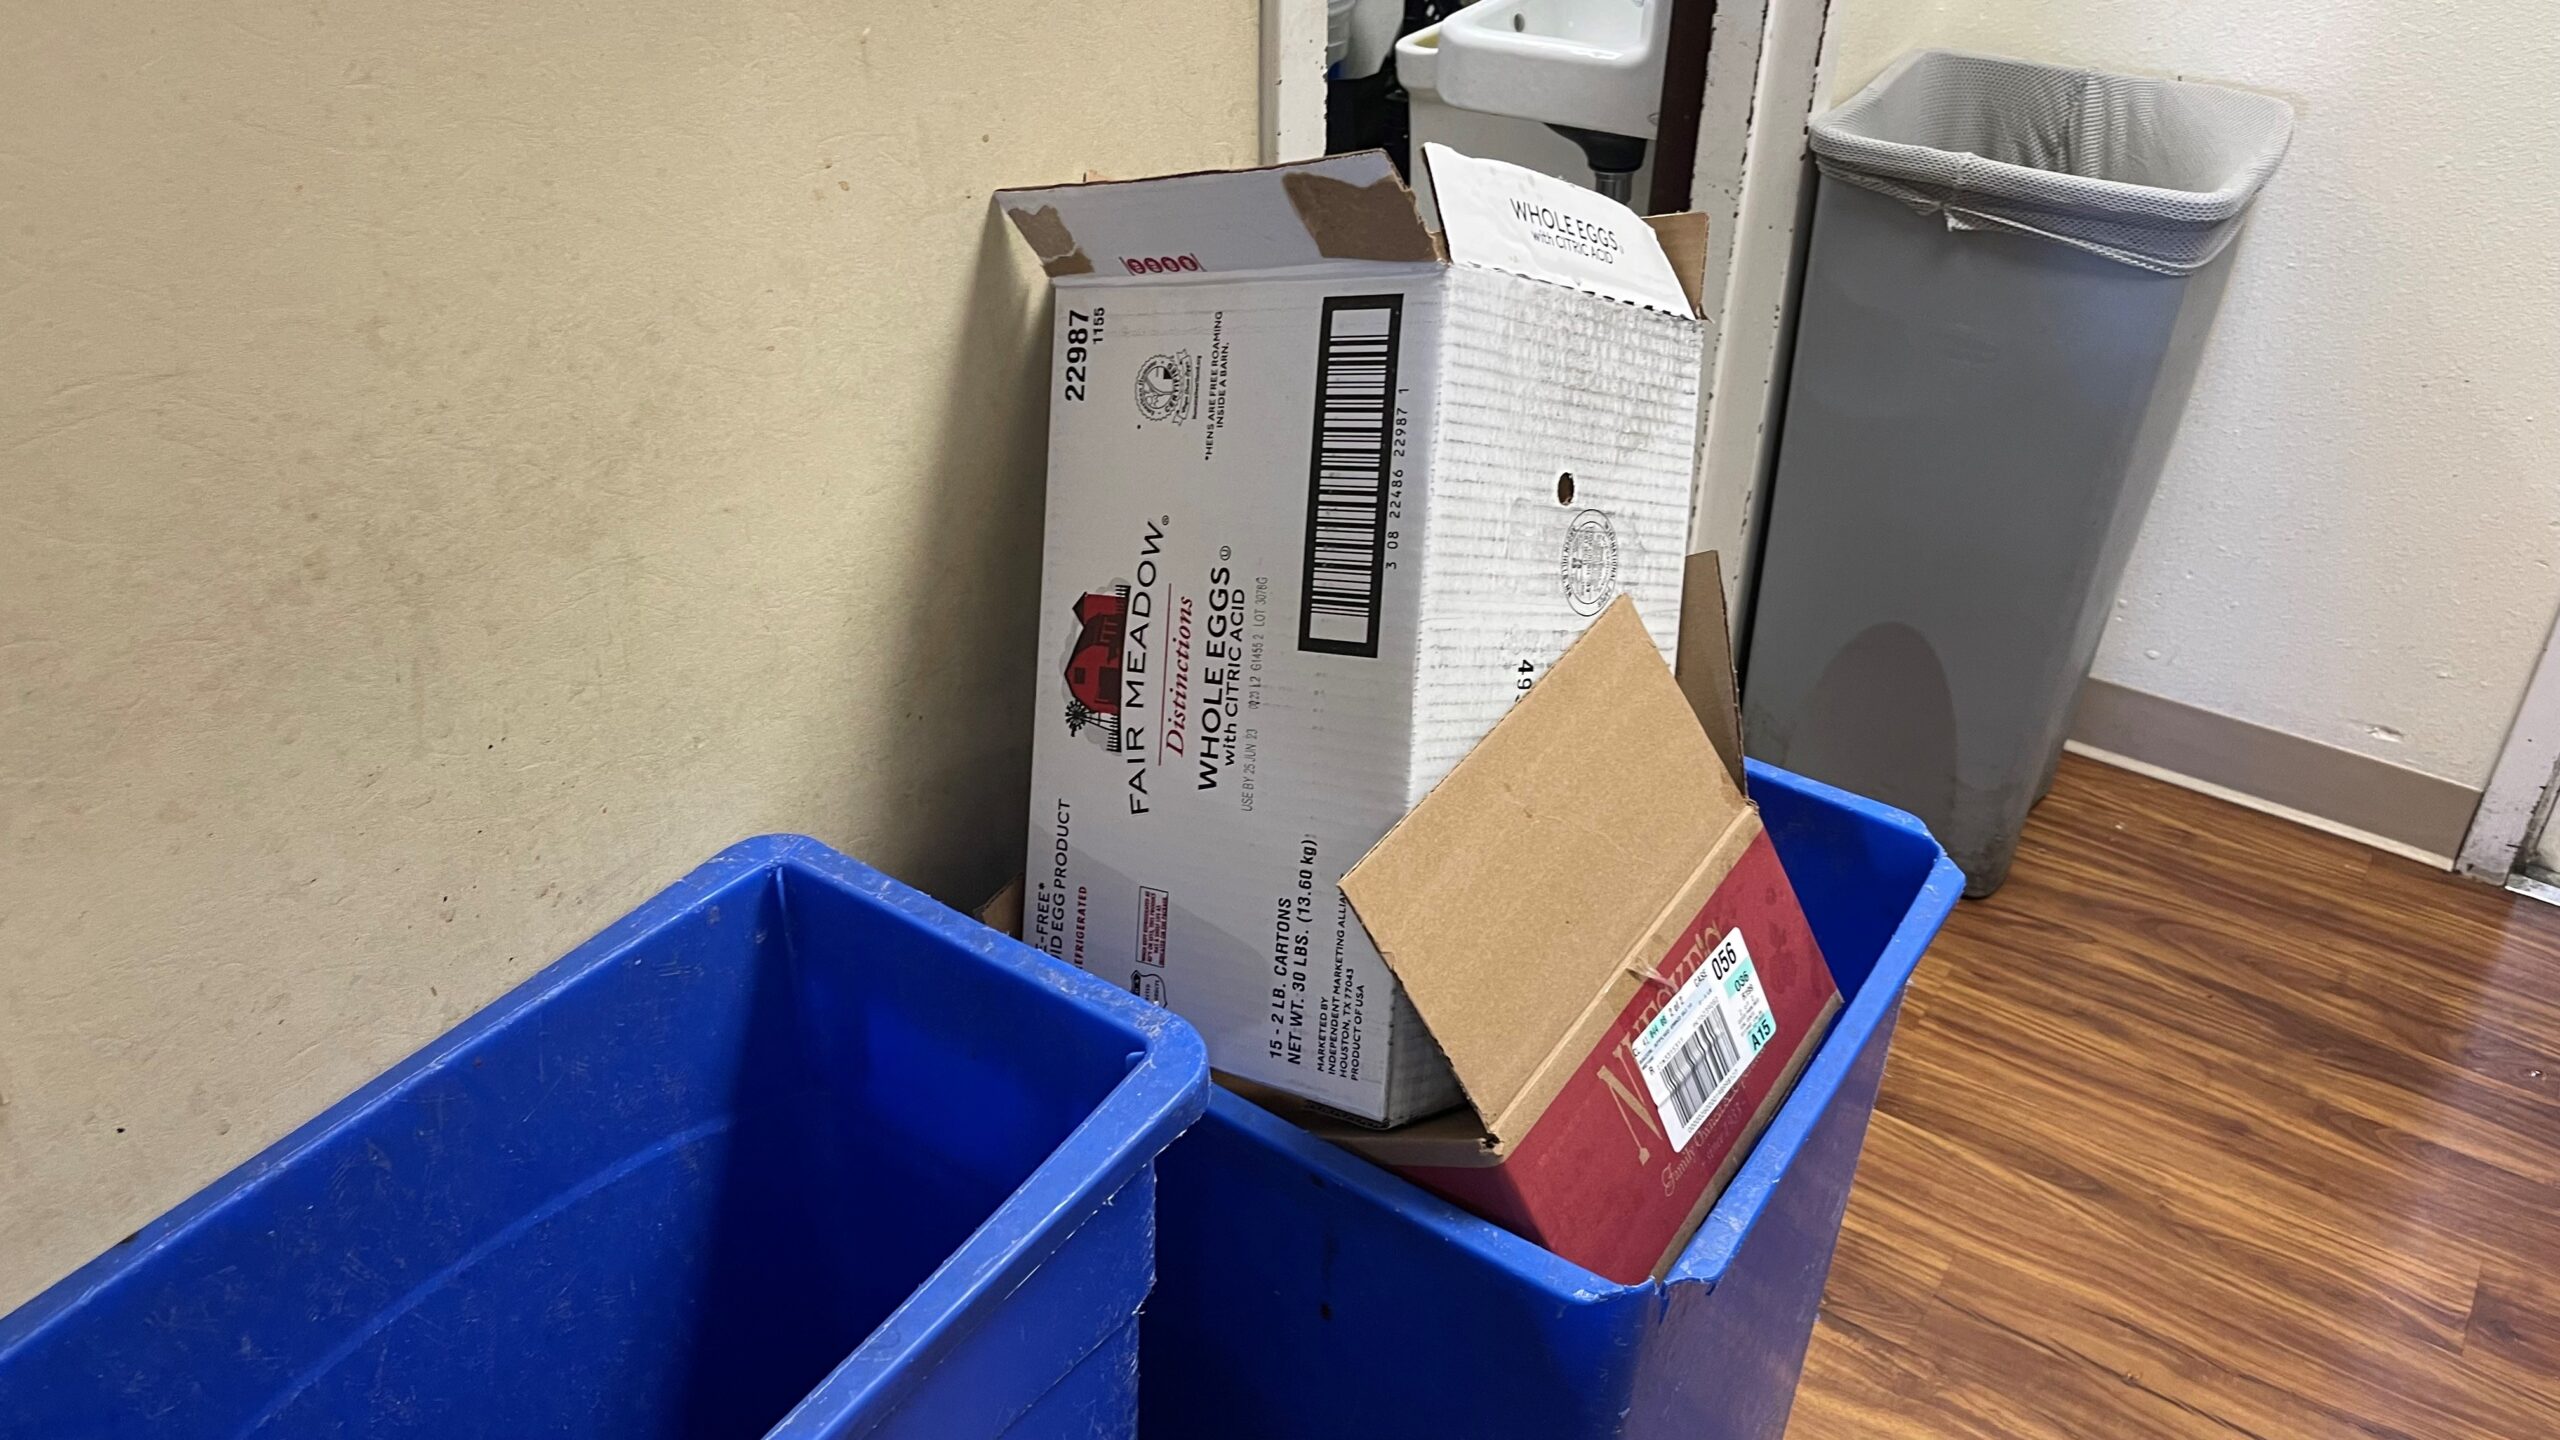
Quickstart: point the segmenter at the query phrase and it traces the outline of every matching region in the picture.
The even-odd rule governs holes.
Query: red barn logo
[[[1120,715],[1122,695],[1123,641],[1130,589],[1124,582],[1102,592],[1087,592],[1072,606],[1077,625],[1061,672],[1066,694],[1065,721],[1069,734],[1083,734],[1113,754],[1121,750]]]

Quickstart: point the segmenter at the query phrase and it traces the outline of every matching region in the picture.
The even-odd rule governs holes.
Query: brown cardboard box
[[[1629,1283],[1660,1273],[1688,1240],[1814,1049],[1841,1000],[1760,819],[1625,598],[1611,606],[1494,730],[1342,880],[1351,904],[1456,1070],[1468,1107],[1389,1132],[1308,1116],[1323,1134],[1611,1279]],[[1691,687],[1729,707],[1730,668],[1709,657]],[[1714,637],[1724,630],[1711,564],[1702,583]]]

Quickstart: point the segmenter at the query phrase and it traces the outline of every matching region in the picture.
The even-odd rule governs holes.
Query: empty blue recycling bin
[[[1160,1163],[1159,1283],[1142,1328],[1142,1427],[1150,1440],[1358,1437],[1679,1437],[1683,1440],[1777,1440],[1784,1429],[1900,1004],[1918,960],[1963,889],[1964,878],[1919,823],[1898,812],[1753,761],[1751,790],[1846,1000],[1833,1029],[1684,1254],[1662,1282],[1617,1285],[1462,1211],[1232,1095],[1215,1093],[1206,1116]]]
[[[0,1436],[338,1436],[1128,1436],[1135,1426],[1137,1313],[1151,1282],[1156,1155],[1200,1112],[1208,1080],[1202,1043],[1177,1019],[1001,937],[813,841],[772,837],[735,846],[512,993],[0,1322]]]

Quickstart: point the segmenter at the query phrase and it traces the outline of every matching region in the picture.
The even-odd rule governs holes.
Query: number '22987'
[[[1085,400],[1088,377],[1087,364],[1091,349],[1101,342],[1105,315],[1104,309],[1098,306],[1090,313],[1069,310],[1063,359],[1063,399],[1080,403]]]

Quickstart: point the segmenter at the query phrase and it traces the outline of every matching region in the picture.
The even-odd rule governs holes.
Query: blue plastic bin
[[[1207,1072],[1201,1041],[1181,1022],[974,923],[814,841],[769,837],[734,847],[458,1028],[0,1322],[0,1436],[127,1436],[1129,1436],[1135,1427],[1136,1314],[1152,1280],[1153,1161],[1203,1106]]]
[[[1207,1115],[1160,1163],[1159,1286],[1142,1326],[1142,1431],[1152,1440],[1345,1438],[1779,1437],[1788,1415],[1900,1004],[1919,958],[1962,891],[1965,879],[1916,820],[1871,802],[1754,762],[1751,790],[1847,1001],[1831,1032],[1684,1254],[1663,1282],[1617,1285],[1470,1215],[1228,1093],[1215,1093]]]

